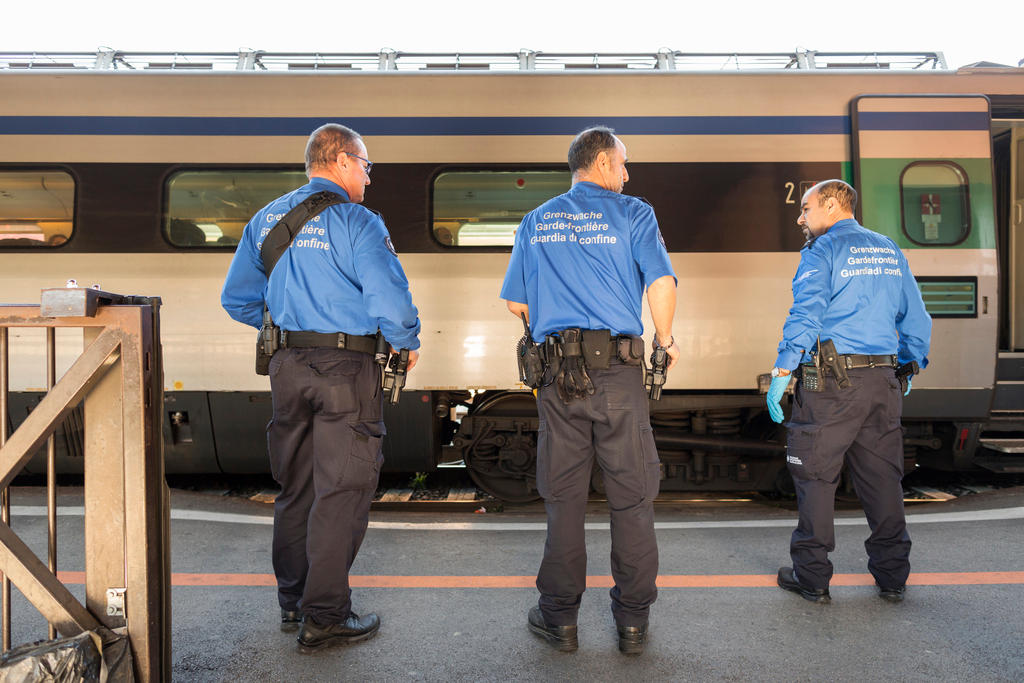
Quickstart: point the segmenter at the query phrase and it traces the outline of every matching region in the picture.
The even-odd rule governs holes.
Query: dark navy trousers
[[[612,611],[617,625],[640,626],[648,622],[649,609],[657,595],[658,548],[655,536],[653,502],[660,485],[660,465],[649,420],[649,409],[640,366],[628,366],[614,361],[607,370],[588,370],[596,390],[593,395],[564,404],[553,384],[538,391],[539,426],[537,468],[537,487],[545,502],[548,525],[544,556],[535,582],[541,594],[538,604],[548,625],[575,625],[581,598],[586,587],[587,557],[584,533],[584,520],[594,461],[602,469],[610,511],[611,531]]]
[[[351,604],[348,574],[367,530],[369,510],[383,460],[382,439],[385,433],[379,371],[371,355],[347,350],[327,348],[297,348],[280,350],[273,356],[270,367],[274,417],[266,429],[272,474],[282,489],[274,504],[273,562],[281,608],[314,617],[319,623],[342,623],[350,614]]]
[[[869,570],[879,585],[888,589],[905,585],[910,570],[909,557],[911,543],[904,516],[902,481],[904,471],[901,388],[892,368],[860,368],[847,371],[853,386],[840,391],[833,377],[827,376],[825,392],[804,392],[801,382],[797,384],[791,420],[788,424],[787,462],[796,487],[800,521],[791,538],[790,553],[798,581],[812,588],[827,588],[833,574],[833,566],[827,556],[835,547],[834,523],[834,499],[844,461],[864,509],[871,533],[865,542]]]

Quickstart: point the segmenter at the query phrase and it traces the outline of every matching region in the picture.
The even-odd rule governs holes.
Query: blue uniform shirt
[[[607,329],[613,334],[642,335],[641,296],[647,286],[661,277],[674,274],[652,207],[642,199],[613,192],[589,182],[578,182],[566,193],[550,200],[525,216],[516,233],[514,248],[501,292],[502,299],[528,304],[534,341],[541,342],[547,334],[568,328]]]
[[[807,362],[819,339],[832,339],[839,354],[897,355],[901,363],[916,361],[922,369],[927,366],[932,321],[925,309],[921,294],[903,253],[891,239],[862,227],[853,218],[837,221],[828,231],[801,249],[801,260],[792,284],[794,302],[783,328],[783,339],[779,345],[776,367],[792,370],[802,361]]]
[[[420,326],[417,309],[412,302],[406,277],[391,243],[388,231],[379,215],[357,204],[347,203],[331,206],[307,223],[277,263],[268,282],[260,254],[263,238],[290,209],[312,194],[326,190],[348,197],[340,186],[323,178],[312,178],[308,184],[271,202],[254,216],[245,228],[227,275],[221,297],[222,306],[233,319],[257,328],[261,325],[264,300],[276,325],[285,330],[372,335],[380,329],[393,348],[417,349]]]

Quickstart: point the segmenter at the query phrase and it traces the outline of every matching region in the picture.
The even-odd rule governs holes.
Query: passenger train
[[[565,156],[573,134],[594,123],[614,127],[628,148],[630,181],[624,190],[653,203],[679,281],[674,333],[683,355],[650,411],[663,467],[662,489],[765,490],[785,484],[784,431],[769,421],[762,394],[786,317],[802,237],[795,223],[802,192],[817,181],[840,176],[859,189],[861,223],[894,239],[906,253],[935,324],[929,365],[903,403],[907,464],[951,470],[1021,471],[1024,422],[1024,68],[984,64],[947,70],[940,53],[729,55],[650,54],[584,55],[268,54],[149,54],[103,51],[97,54],[0,54],[0,299],[7,303],[37,303],[42,288],[63,286],[70,278],[111,292],[160,296],[165,374],[164,456],[168,473],[267,471],[264,432],[271,406],[268,380],[253,373],[255,331],[231,320],[219,306],[219,293],[237,240],[248,219],[271,199],[304,183],[302,156],[307,134],[326,121],[344,122],[364,135],[374,167],[365,205],[382,213],[403,263],[422,322],[422,355],[400,403],[387,411],[386,470],[414,472],[462,460],[479,486],[505,501],[533,500],[537,419],[533,395],[519,382],[513,352],[522,328],[498,297],[515,229],[524,213],[571,186]],[[13,329],[11,424],[16,426],[39,399],[46,371],[39,330]],[[73,413],[58,438],[58,466],[80,471],[81,422]],[[81,335],[58,333],[58,366],[67,367],[81,349]]]

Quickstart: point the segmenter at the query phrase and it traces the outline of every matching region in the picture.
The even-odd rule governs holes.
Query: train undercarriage
[[[385,472],[430,472],[438,466],[463,463],[476,485],[488,494],[512,504],[538,500],[535,474],[538,422],[535,397],[528,391],[407,391],[398,406],[386,406]],[[785,429],[770,421],[761,395],[749,392],[666,392],[660,401],[651,403],[651,422],[661,462],[661,491],[793,491],[785,461]],[[269,472],[264,433],[271,407],[269,394],[238,392],[167,392],[165,396],[164,448],[168,474],[241,474]],[[987,470],[998,473],[1024,473],[1024,409],[1015,409],[1016,395],[1006,403],[998,403],[987,422],[910,419],[904,421],[905,468],[908,473],[919,467],[948,471]],[[70,414],[56,434],[57,467],[61,473],[81,473],[83,419],[80,407]],[[12,392],[10,428],[16,428],[43,396],[37,392]],[[28,474],[46,471],[43,450],[26,467]],[[595,492],[603,492],[602,474],[596,467],[591,482]]]
[[[681,393],[664,395],[659,402],[651,404],[651,422],[662,465],[662,491],[793,491],[785,461],[785,430],[770,421],[761,396],[754,394]],[[476,395],[451,442],[442,449],[442,462],[464,462],[476,485],[495,497],[510,502],[528,502],[538,498],[535,476],[538,419],[533,395],[527,392],[497,391]],[[919,420],[904,423],[905,472],[920,467],[961,472],[981,467],[997,471],[1013,472],[1024,471],[1019,461],[985,448],[980,437],[994,429],[994,423],[964,422],[939,422]],[[1001,421],[1004,429],[1024,429],[1024,415]],[[591,486],[599,493],[604,489],[599,468],[595,468]]]

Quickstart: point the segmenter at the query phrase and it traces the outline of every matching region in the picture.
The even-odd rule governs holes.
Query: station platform
[[[657,522],[661,561],[658,600],[652,609],[650,641],[642,657],[621,656],[609,607],[609,533],[603,505],[591,502],[588,517],[589,579],[579,618],[580,650],[561,654],[527,631],[526,614],[537,598],[534,580],[545,538],[543,507],[535,505],[488,514],[375,511],[352,575],[354,609],[379,614],[383,625],[374,640],[307,655],[296,652],[295,635],[281,632],[270,558],[272,507],[262,502],[172,490],[172,673],[175,681],[340,681],[363,680],[487,681],[586,680],[590,681],[847,680],[1024,680],[1024,532],[1024,486],[963,497],[947,502],[908,506],[913,569],[905,602],[893,605],[879,599],[867,570],[863,541],[868,532],[861,511],[840,506],[831,605],[815,605],[775,586],[776,569],[788,563],[788,540],[796,519],[795,511],[761,501],[683,502],[657,506]],[[64,488],[59,497],[60,577],[79,598],[83,593],[81,490]],[[12,527],[40,554],[46,550],[45,491],[35,488],[12,488]],[[12,641],[15,645],[46,637],[45,622],[15,590]]]

